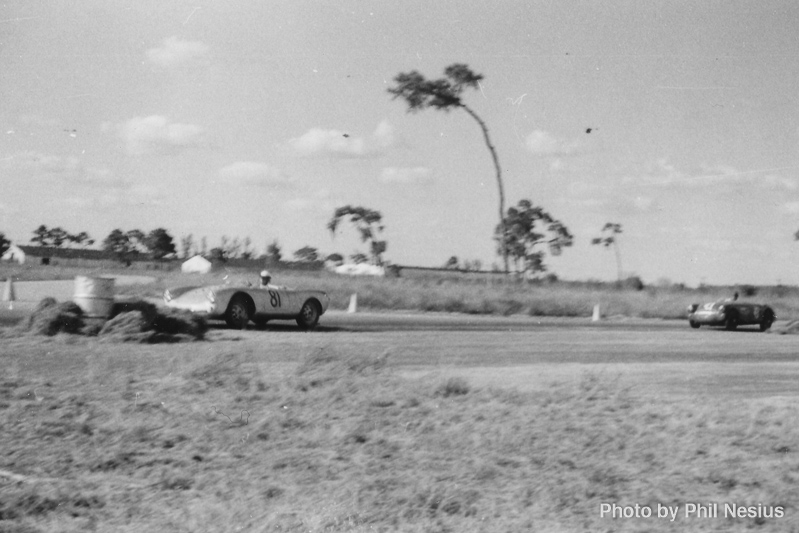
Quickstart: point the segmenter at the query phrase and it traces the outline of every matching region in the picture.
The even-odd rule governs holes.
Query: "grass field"
[[[62,335],[45,339],[7,339],[0,360],[4,370],[0,391],[0,531],[39,532],[72,531],[406,531],[489,532],[522,531],[795,531],[799,526],[797,441],[799,406],[794,399],[741,403],[728,400],[680,401],[624,386],[613,379],[588,373],[579,381],[527,391],[479,388],[463,378],[439,373],[419,379],[404,379],[386,356],[351,355],[345,347],[308,348],[301,333],[283,339],[279,349],[238,342],[234,333],[204,342],[170,346],[104,345],[92,339]],[[782,507],[783,518],[684,518],[685,503]],[[599,515],[602,503],[630,506],[681,506],[675,522],[654,518],[613,519]]]
[[[765,302],[773,306],[780,319],[799,319],[799,288],[782,286],[757,288],[749,287],[747,291],[757,293],[749,297],[740,287],[707,287],[692,289],[679,286],[647,287],[642,290],[618,288],[613,283],[584,282],[531,283],[492,275],[434,273],[427,275],[410,274],[397,278],[365,278],[340,276],[324,271],[273,270],[274,282],[296,288],[316,288],[327,291],[331,297],[331,309],[346,309],[352,294],[357,294],[359,306],[366,309],[413,310],[477,314],[586,317],[591,315],[595,305],[600,304],[603,316],[622,316],[646,318],[685,318],[688,304],[712,301],[729,296],[736,290],[742,290],[742,298]],[[28,269],[3,264],[0,268],[0,280],[10,276],[16,280],[72,279],[77,275],[97,275],[120,274],[150,275],[156,279],[156,283],[118,287],[119,293],[131,296],[160,298],[167,287],[221,283],[224,275],[234,280],[243,279],[257,283],[257,271],[222,270],[206,275],[185,275],[175,271],[147,271],[126,269],[88,272],[84,269],[72,269],[60,267],[35,267]]]

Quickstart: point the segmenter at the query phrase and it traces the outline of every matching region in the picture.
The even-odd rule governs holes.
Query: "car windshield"
[[[699,306],[699,310],[711,311],[711,310],[715,311],[729,302],[722,300],[718,300],[718,301],[706,303]]]

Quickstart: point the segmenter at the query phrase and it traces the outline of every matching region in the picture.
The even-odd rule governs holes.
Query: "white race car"
[[[231,328],[244,329],[250,320],[260,326],[273,319],[294,319],[301,328],[311,329],[316,326],[321,315],[325,313],[329,304],[329,298],[326,292],[315,290],[298,290],[270,285],[266,287],[254,287],[246,282],[242,283],[197,287],[184,287],[165,290],[164,301],[168,307],[185,310],[214,319],[224,319]]]

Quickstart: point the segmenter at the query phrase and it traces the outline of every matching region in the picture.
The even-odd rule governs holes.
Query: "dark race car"
[[[729,330],[734,330],[739,326],[758,325],[761,331],[768,330],[776,319],[775,311],[768,305],[728,300],[719,300],[719,301],[703,304],[691,304],[688,309],[688,315],[689,325],[693,328],[698,328],[702,325],[713,326],[722,326]]]

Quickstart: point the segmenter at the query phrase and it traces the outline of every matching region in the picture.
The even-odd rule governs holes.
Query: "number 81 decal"
[[[272,307],[281,307],[281,300],[280,295],[277,291],[269,290],[268,292],[270,296],[270,303]]]

